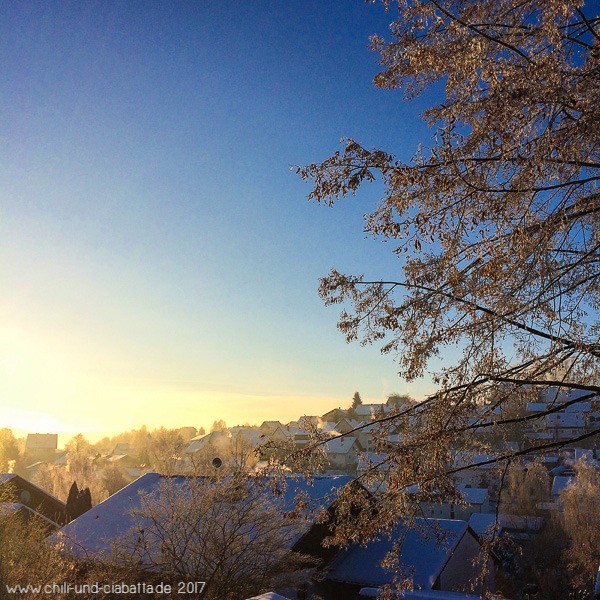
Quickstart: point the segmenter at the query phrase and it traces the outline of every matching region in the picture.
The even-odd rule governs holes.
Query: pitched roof
[[[494,513],[474,513],[470,516],[468,524],[471,528],[478,536],[487,538],[491,540],[494,533],[499,534],[507,530],[523,532],[538,531],[543,523],[543,518],[533,516],[515,515],[500,513],[497,515]]]
[[[354,479],[352,476],[346,475],[332,476],[322,475],[315,475],[310,482],[304,477],[297,478],[293,477],[288,478],[286,488],[283,495],[283,511],[290,511],[294,509],[296,498],[300,494],[309,499],[316,510],[330,506],[337,496],[337,491]]]
[[[357,439],[353,437],[338,436],[333,438],[325,443],[324,447],[328,454],[345,454],[351,451],[355,446]]]
[[[45,490],[16,474],[8,473],[10,474],[0,474],[0,487],[3,491],[3,499],[7,501],[12,500],[26,505],[44,516],[50,521],[54,523],[59,522],[64,522],[64,513],[66,505],[63,501],[57,498]],[[5,490],[9,494],[4,494]]]
[[[109,559],[112,553],[112,543],[132,528],[136,524],[130,510],[140,507],[140,493],[150,493],[158,490],[161,479],[168,479],[156,473],[147,473],[114,494],[64,527],[49,539],[53,542],[62,541],[66,548],[78,557],[99,556]],[[308,498],[316,511],[334,500],[336,490],[353,479],[349,476],[329,477],[316,475],[311,483],[304,478],[290,478],[280,500],[283,513],[294,511],[296,495],[302,493]],[[180,476],[167,478],[182,484],[191,478]],[[310,526],[309,520],[305,528]]]
[[[57,450],[58,434],[45,434],[35,433],[33,434],[28,434],[26,440],[26,449],[29,450]]]
[[[551,494],[556,495],[560,494],[560,492],[571,484],[575,481],[574,477],[568,476],[555,476],[553,479]]]
[[[48,526],[53,529],[58,529],[60,525],[32,508],[20,502],[0,502],[0,517],[21,512],[29,516],[34,516],[39,519],[40,519]]]
[[[390,583],[393,575],[381,566],[382,561],[388,552],[392,549],[394,540],[404,539],[399,559],[402,566],[412,573],[414,586],[426,589],[432,588],[460,541],[469,529],[466,521],[435,519],[415,519],[416,528],[409,528],[403,524],[398,526],[391,537],[368,543],[366,546],[357,545],[341,551],[330,563],[326,577],[330,580],[366,586],[382,586]]]
[[[460,484],[457,488],[462,495],[465,501],[469,504],[484,504],[488,497],[488,488],[470,488]]]
[[[82,557],[93,556],[99,554],[109,557],[112,551],[112,541],[124,534],[133,526],[135,522],[130,510],[140,505],[139,492],[150,492],[158,483],[161,476],[156,473],[148,473],[123,488],[79,517],[68,524],[49,538],[51,542],[63,542],[66,549],[72,552],[75,556]]]

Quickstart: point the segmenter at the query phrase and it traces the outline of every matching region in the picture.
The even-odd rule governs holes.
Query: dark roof
[[[51,521],[60,524],[64,523],[66,504],[62,501],[46,491],[27,480],[15,474],[0,474],[0,492],[3,501],[19,502],[25,505],[29,508],[39,513]]]

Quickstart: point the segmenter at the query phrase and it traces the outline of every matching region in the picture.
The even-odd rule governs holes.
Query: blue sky
[[[348,345],[336,328],[337,310],[324,308],[317,294],[318,279],[334,267],[343,272],[389,277],[400,268],[390,246],[364,237],[362,216],[378,198],[377,187],[328,209],[306,201],[311,185],[299,180],[291,166],[326,159],[344,136],[409,157],[431,134],[417,116],[423,107],[403,103],[400,93],[376,90],[370,81],[377,70],[377,57],[368,50],[369,34],[386,32],[393,15],[386,15],[382,6],[347,0],[334,2],[5,2],[0,5],[0,182],[2,263],[0,421],[21,431],[58,431],[65,436],[81,431],[90,437],[140,426],[208,426],[219,417],[231,425],[273,419],[287,420],[348,404],[357,389],[366,401],[381,401],[394,391],[423,395],[427,382],[402,383],[390,356],[381,356],[377,349]]]

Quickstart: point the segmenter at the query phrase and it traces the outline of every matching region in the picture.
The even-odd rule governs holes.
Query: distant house
[[[387,404],[377,403],[375,404],[360,404],[354,409],[354,413],[357,419],[362,421],[367,420],[372,420],[378,417],[381,417],[391,410]]]
[[[45,434],[35,433],[27,435],[25,447],[25,453],[26,461],[30,463],[39,462],[51,462],[55,461],[58,444],[58,434]]]
[[[324,414],[322,416],[323,421],[333,422],[337,422],[344,418],[348,416],[349,410],[344,410],[340,408],[335,409],[331,410]]]
[[[209,449],[213,449],[218,452],[226,449],[229,444],[229,437],[225,431],[215,431],[210,433],[198,436],[192,439],[187,446],[186,451],[189,454],[194,454],[202,450]]]
[[[411,579],[415,589],[452,591],[466,588],[478,573],[473,564],[481,550],[481,544],[476,534],[465,521],[429,519],[416,519],[413,527],[402,524],[397,527],[391,536],[363,545],[354,545],[339,552],[322,571],[323,587],[328,597],[355,598],[362,587],[381,587],[393,583],[394,573],[381,566],[382,562],[393,549],[395,541],[402,541],[397,558],[401,572]],[[493,590],[493,566],[490,558],[490,574],[486,583],[489,590]]]
[[[529,538],[540,531],[544,521],[543,517],[532,516],[516,515],[501,513],[473,513],[469,519],[469,525],[478,536],[483,540],[491,541],[493,537],[503,536],[511,538],[513,541],[520,542],[531,539]]]
[[[118,442],[115,446],[110,454],[113,455],[127,455],[132,454],[134,450],[132,444],[125,442]]]
[[[270,440],[280,442],[293,439],[294,432],[290,432],[288,428],[284,425],[280,425],[274,430],[269,434],[263,434],[265,438],[260,441],[263,443]]]
[[[487,488],[468,488],[463,485],[459,485],[458,490],[462,496],[464,502],[458,503],[452,503],[448,502],[438,503],[433,502],[421,503],[423,514],[429,517],[444,519],[453,519],[468,520],[473,513],[487,513],[490,509],[489,494]]]
[[[336,423],[335,430],[341,434],[345,434],[358,427],[362,424],[362,421],[355,419],[348,418],[344,418]]]
[[[304,415],[299,419],[299,423],[300,427],[307,428],[307,426],[318,428],[322,427],[323,419],[319,416],[308,415]]]
[[[587,425],[586,414],[577,412],[565,411],[546,415],[545,419],[547,431],[552,432],[552,438],[557,441],[564,440],[568,440],[585,433]]]
[[[373,434],[378,432],[378,424],[370,424],[358,430],[355,434],[357,438],[362,449],[366,451],[371,452],[375,451],[375,447]]]
[[[347,471],[349,470],[356,471],[360,449],[357,438],[350,436],[340,436],[333,438],[324,445],[326,454],[331,467],[334,469]]]
[[[279,421],[263,421],[259,428],[262,435],[270,436],[278,429],[282,427],[282,423]]]
[[[16,505],[34,513],[39,513],[46,521],[50,522],[57,528],[65,523],[66,515],[66,504],[62,501],[30,482],[15,474],[0,474],[0,503],[6,503]]]
[[[496,462],[496,458],[493,454],[479,453],[474,454],[459,452],[454,457],[454,468],[464,468],[464,470],[457,472],[453,475],[456,481],[466,487],[477,488],[489,488],[499,481],[498,463]]]

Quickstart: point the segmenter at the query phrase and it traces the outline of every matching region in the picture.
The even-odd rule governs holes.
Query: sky
[[[325,307],[317,294],[318,280],[334,267],[342,272],[390,278],[401,266],[385,242],[365,237],[363,216],[379,200],[377,185],[328,208],[307,201],[311,185],[298,179],[294,167],[328,158],[346,137],[393,152],[406,161],[432,134],[418,117],[424,106],[404,103],[400,93],[375,89],[371,81],[378,69],[377,56],[369,51],[369,35],[386,34],[392,17],[379,5],[356,0],[189,2],[127,1],[1,2],[0,8],[0,424],[18,432],[58,432],[62,444],[79,431],[91,439],[139,427],[209,426],[218,418],[232,425],[277,419],[283,422],[349,405],[356,390],[366,403],[384,401],[390,393],[410,393],[418,399],[432,389],[429,381],[403,382],[392,357],[380,354],[378,348],[348,344],[336,328],[338,309]]]

